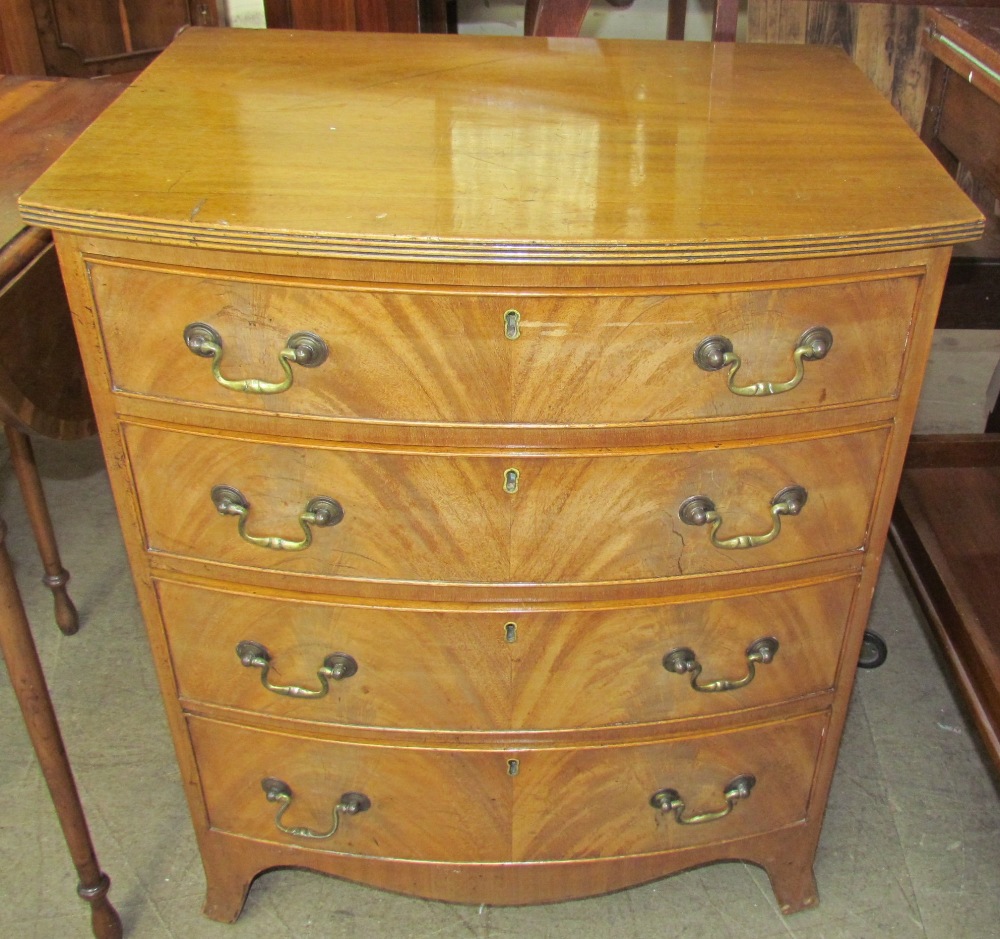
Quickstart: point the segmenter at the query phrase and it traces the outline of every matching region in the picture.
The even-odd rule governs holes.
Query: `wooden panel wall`
[[[748,0],[748,40],[754,42],[770,42],[832,44],[841,45],[914,129],[919,130],[927,93],[930,57],[922,48],[920,39],[923,26],[923,8],[915,6],[902,6],[886,3],[860,3],[820,2],[816,0]]]

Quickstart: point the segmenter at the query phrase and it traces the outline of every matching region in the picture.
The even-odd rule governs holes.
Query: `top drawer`
[[[214,276],[210,271],[169,271],[91,262],[90,274],[115,390],[130,394],[221,408],[346,420],[459,424],[620,425],[685,421],[833,407],[895,397],[921,275],[910,270],[838,280],[674,289],[672,293],[611,294],[514,292],[481,296],[459,290],[364,290],[330,282]],[[282,357],[295,358],[290,337],[303,332],[319,336],[329,353],[320,365],[283,364]],[[804,333],[822,326],[832,335],[832,346],[822,359],[795,355]],[[713,346],[716,371],[698,367],[695,350],[709,337],[724,340]],[[191,324],[205,324],[192,341],[204,355],[193,353],[184,338]],[[744,393],[757,384],[788,388],[755,396]],[[246,389],[246,378],[273,384],[265,393]],[[718,359],[728,347],[734,359]]]

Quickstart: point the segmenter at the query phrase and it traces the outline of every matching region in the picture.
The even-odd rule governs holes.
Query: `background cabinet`
[[[8,73],[80,77],[88,77],[141,70],[168,44],[179,29],[187,25],[219,25],[218,0],[0,0],[0,71]]]

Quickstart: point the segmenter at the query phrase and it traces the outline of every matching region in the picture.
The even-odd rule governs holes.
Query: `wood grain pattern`
[[[929,75],[929,60],[920,42],[925,13],[920,5],[884,3],[824,2],[817,0],[748,0],[748,37],[751,42],[805,43],[838,46],[846,52],[913,129],[919,128],[927,95]]]
[[[273,866],[306,866],[372,885],[450,901],[512,904],[590,896],[712,861],[740,858],[764,865],[786,913],[817,903],[812,864],[952,240],[980,230],[977,213],[842,54],[808,48],[520,42],[464,37],[289,36],[212,38],[197,32],[177,42],[85,142],[24,200],[26,214],[54,222],[96,410],[207,877],[209,917],[235,919],[255,873]],[[203,291],[233,337],[232,368],[258,371],[286,338],[286,313],[306,311],[348,337],[351,390],[325,384],[337,371],[308,373],[299,399],[231,404],[203,390],[207,364],[177,345],[190,300]],[[755,374],[787,363],[789,336],[818,317],[837,317],[835,348],[788,401],[729,402],[721,374],[697,375],[706,391],[685,392],[693,343],[723,327],[734,332]],[[240,638],[272,643],[277,674],[304,684],[336,639],[359,653],[359,672],[321,702],[281,702],[235,659]],[[346,515],[300,555],[249,546],[209,500],[217,483],[239,486],[251,500],[250,532],[295,539],[305,501],[321,493],[342,500]],[[371,786],[372,811],[347,820],[340,841],[311,851],[277,831],[259,779],[284,772],[298,796],[293,824],[324,826],[341,791]],[[709,679],[740,673],[763,618],[782,642],[777,658],[741,693],[709,700],[660,664],[674,642],[695,648]],[[717,503],[724,537],[771,529],[770,499],[791,483],[806,487],[810,500],[767,546],[727,552],[676,516],[685,497],[705,494]],[[720,822],[682,829],[648,805],[655,788],[676,785],[695,812],[720,808],[721,787],[742,771],[759,777],[760,792]],[[526,304],[517,342],[499,337],[498,298]],[[118,145],[116,170],[98,179],[88,153]],[[189,83],[194,65],[228,92],[208,99]],[[126,346],[148,332],[163,349],[132,358]],[[350,295],[357,312],[326,302]]]
[[[737,44],[560,41],[529,38],[188,29],[118,104],[112,119],[91,129],[74,154],[21,199],[26,218],[47,227],[173,243],[328,256],[515,263],[594,262],[616,264],[842,255],[975,238],[981,220],[928,153],[910,145],[911,132],[840,51]],[[205,96],[204,87],[226,88],[226,95]],[[183,127],[183,133],[160,134],[160,126]]]
[[[179,30],[187,25],[218,26],[219,20],[217,0],[115,0],[6,0],[4,5],[14,16],[12,38],[19,48],[32,50],[31,58],[15,58],[16,72],[87,78],[119,73],[135,73],[146,65],[169,44]]]
[[[514,782],[514,858],[540,860],[641,854],[666,848],[682,848],[752,835],[762,830],[776,831],[805,819],[812,782],[812,771],[827,725],[826,713],[799,719],[644,746],[521,751],[519,773]],[[726,808],[722,793],[731,780],[748,773],[758,781],[749,797],[724,818],[695,825],[679,825],[674,816],[661,814],[649,806],[650,797],[662,787],[680,792],[688,816]]]
[[[689,739],[621,748],[427,750],[415,747],[362,746],[284,736],[196,718],[188,722],[206,781],[206,797],[211,827],[257,839],[346,854],[428,861],[524,861],[622,856],[709,843],[780,828],[805,818],[814,761],[827,724],[823,713],[798,720]],[[293,804],[283,823],[322,831],[329,828],[332,807],[345,791],[361,791],[372,800],[370,811],[344,819],[341,830],[326,843],[297,839],[274,828],[274,806],[265,800],[260,780],[278,776],[293,789]],[[739,774],[752,773],[759,781],[749,799],[724,820],[697,826],[681,826],[652,809],[648,800],[659,788],[670,787],[684,791],[693,811],[717,810],[725,784]],[[518,760],[518,773],[510,776],[508,760]]]
[[[191,718],[189,724],[196,754],[202,769],[209,822],[213,828],[259,839],[358,855],[432,861],[477,861],[506,859],[510,855],[511,779],[507,774],[507,753],[487,750],[437,750],[331,743],[242,728],[236,725]],[[333,807],[345,791],[362,791],[372,801],[372,810],[344,820],[340,832],[326,845],[283,834],[274,827],[275,806],[266,800],[260,782],[269,777],[280,778],[292,788],[293,802],[284,824],[324,830],[329,829]]]
[[[749,447],[740,451],[715,449],[645,454],[515,456],[511,454],[391,453],[296,447],[216,437],[210,444],[204,435],[129,425],[125,431],[150,550],[253,570],[259,568],[350,583],[356,581],[573,584],[653,580],[784,565],[817,557],[854,554],[865,548],[872,503],[887,439],[886,429]],[[301,539],[298,516],[313,497],[327,496],[341,503],[346,517],[337,527],[315,530],[312,546],[302,551],[269,550],[240,540],[236,518],[220,516],[209,495],[215,485],[235,486],[250,501],[249,534]],[[710,544],[708,527],[686,526],[676,513],[689,496],[708,495],[724,519],[719,538],[771,530],[770,500],[791,484],[805,487],[811,498],[799,516],[785,518],[780,535],[769,544],[747,550],[723,551]],[[520,470],[520,487],[514,495],[504,491],[505,473],[510,466]],[[156,467],[172,467],[169,476],[156,472]]]
[[[823,283],[763,283],[752,289],[722,285],[714,290],[620,295],[445,292],[401,285],[379,293],[331,282],[302,281],[262,283],[260,277],[220,280],[201,270],[177,274],[96,263],[89,269],[115,388],[125,393],[250,412],[370,421],[499,424],[612,425],[663,423],[831,407],[892,398],[898,393],[901,366],[910,323],[897,312],[913,307],[921,281],[916,270]],[[293,388],[279,395],[260,396],[225,389],[212,380],[211,361],[187,352],[182,339],[186,325],[203,321],[217,330],[224,340],[223,377],[281,379],[278,354],[292,334],[305,328],[324,339],[331,352],[329,361],[316,369],[295,368]],[[734,395],[725,388],[728,369],[712,374],[697,368],[693,353],[708,335],[729,337],[742,361],[738,384],[793,377],[792,353],[804,332],[819,324],[832,330],[835,347],[828,357],[807,365],[807,377],[793,393],[753,398]],[[510,309],[518,313],[520,339],[506,339],[504,315]],[[153,327],[140,330],[134,325],[141,314]],[[162,356],[163,348],[174,348],[177,356]]]
[[[420,0],[311,0],[264,0],[264,12],[268,28],[323,30],[354,30],[384,32],[418,32],[420,28]]]
[[[0,0],[0,72],[9,75],[45,75],[45,65],[29,0]]]
[[[289,720],[385,728],[498,732],[618,726],[631,723],[665,722],[758,708],[831,690],[856,583],[852,577],[788,589],[709,598],[687,603],[663,602],[610,609],[596,604],[563,609],[418,608],[258,596],[167,581],[158,581],[157,592],[164,619],[171,624],[170,648],[180,696],[192,704],[207,703]],[[234,649],[243,640],[260,641],[272,656],[271,682],[318,690],[317,670],[330,652],[345,651],[359,663],[357,676],[331,684],[327,697],[307,700],[274,694],[262,687],[259,670],[242,667]],[[774,663],[759,666],[755,679],[747,687],[723,693],[698,693],[691,688],[690,677],[666,672],[661,661],[673,649],[693,646],[704,669],[700,681],[735,680],[747,675],[746,649],[755,639],[774,636],[781,643]],[[514,641],[508,637],[507,623],[514,625]]]

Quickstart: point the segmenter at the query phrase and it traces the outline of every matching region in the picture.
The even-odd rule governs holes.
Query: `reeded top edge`
[[[486,263],[679,263],[776,259],[922,248],[971,240],[982,232],[982,216],[909,129],[842,52],[821,47],[483,37],[194,29],[186,31],[21,199],[21,213],[30,223],[76,233],[182,245],[337,258]]]

